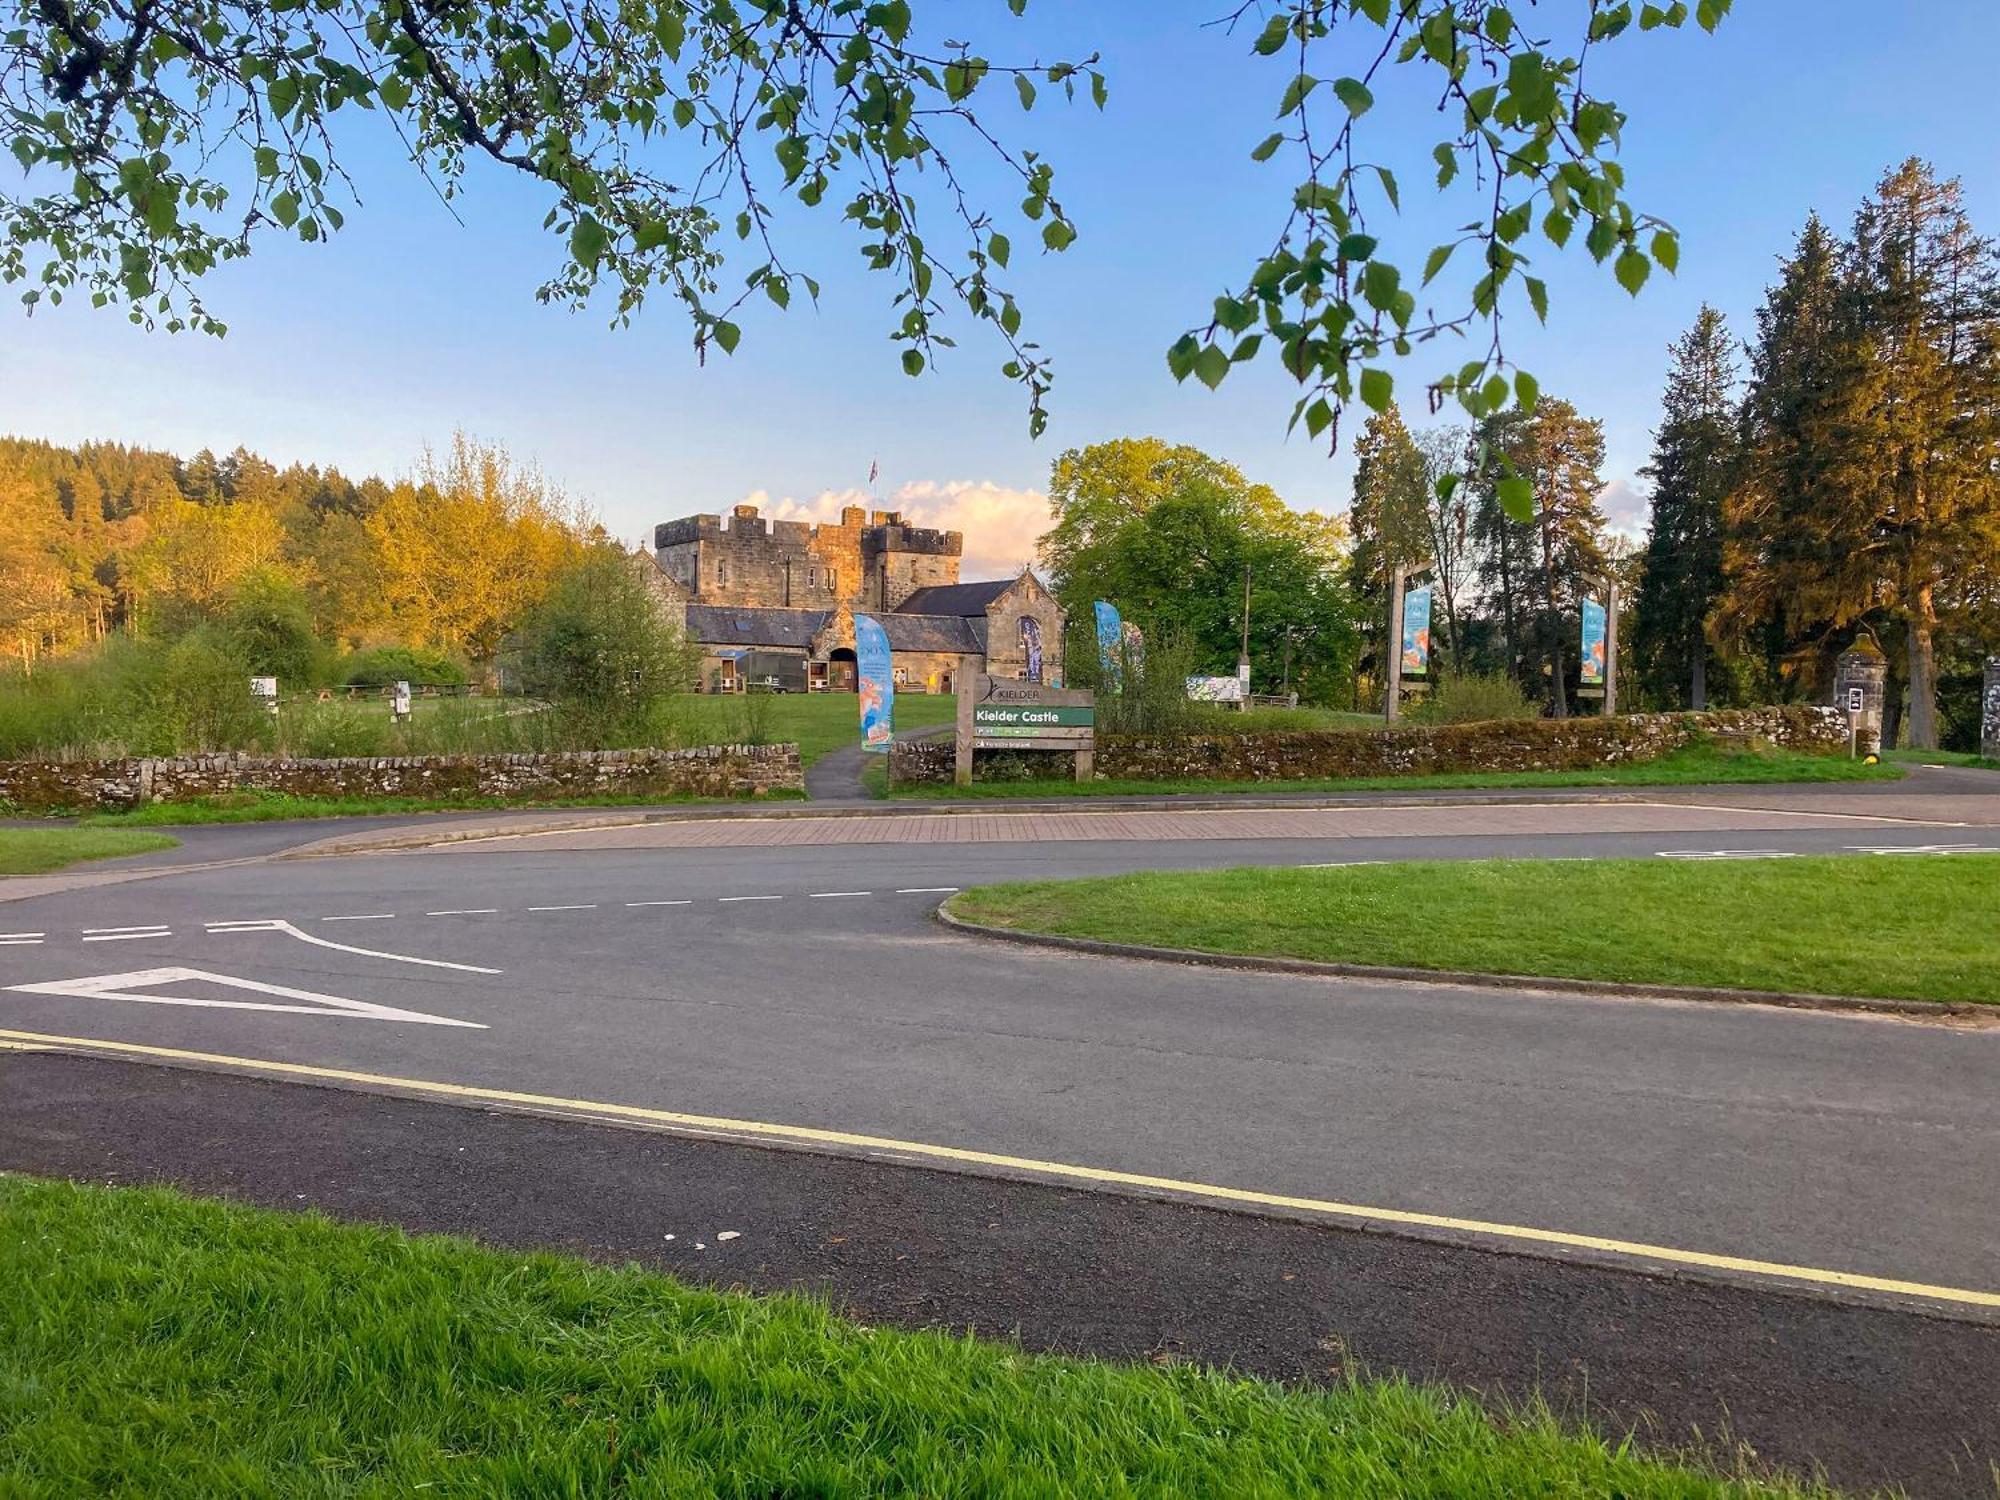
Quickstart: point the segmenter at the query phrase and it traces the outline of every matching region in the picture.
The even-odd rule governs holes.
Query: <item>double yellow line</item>
[[[708,1115],[114,1041],[0,1030],[0,1046],[43,1047],[141,1057],[167,1062],[394,1091],[404,1095],[499,1105],[804,1146],[833,1147],[1138,1191],[1178,1199],[1303,1213],[1349,1222],[1470,1235],[1516,1245],[1559,1248],[1665,1266],[1756,1277],[1982,1309],[2000,1309],[2000,1292],[1958,1288],[1520,1225],[1361,1205],[849,1132]]]

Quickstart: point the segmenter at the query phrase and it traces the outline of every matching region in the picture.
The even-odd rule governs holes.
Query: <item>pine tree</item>
[[[1959,180],[1938,181],[1929,165],[1912,157],[1886,175],[1858,214],[1848,255],[1858,317],[1873,364],[1854,445],[1866,455],[1865,523],[1878,572],[1880,595],[1905,635],[1910,744],[1936,749],[1936,641],[1941,617],[1964,605],[1969,587],[2000,572],[2000,483],[1994,464],[2000,449],[2000,261],[1993,241],[1975,234],[1964,211]]]
[[[1472,452],[1470,429],[1448,425],[1415,433],[1415,441],[1423,458],[1426,495],[1425,519],[1431,579],[1443,611],[1444,630],[1440,640],[1434,631],[1444,669],[1457,673],[1465,670],[1464,606],[1476,561],[1472,532],[1473,504],[1471,492],[1464,483],[1443,483],[1449,477],[1463,477]]]
[[[1391,575],[1396,568],[1416,568],[1428,561],[1429,540],[1426,519],[1428,485],[1424,458],[1394,404],[1370,417],[1356,446],[1357,465],[1349,521],[1352,546],[1348,562],[1349,585],[1364,632],[1363,670],[1379,671],[1384,661],[1384,643],[1394,631],[1387,619]]]
[[[1759,316],[1759,338],[1745,410],[1743,479],[1726,507],[1725,592],[1717,623],[1735,638],[1764,638],[1768,653],[1794,675],[1810,663],[1822,678],[1829,657],[1859,630],[1895,630],[1903,636],[1902,662],[1892,661],[1892,687],[1909,689],[1909,740],[1925,748],[1936,744],[1936,648],[1940,627],[1968,618],[1991,596],[2000,567],[2000,309],[2000,264],[1992,242],[1972,232],[1956,181],[1939,183],[1929,167],[1913,158],[1887,174],[1856,217],[1852,241],[1841,247],[1812,219]],[[1885,728],[1893,733],[1898,691]]]
[[[1816,215],[1810,216],[1757,315],[1757,336],[1741,418],[1741,467],[1724,505],[1723,590],[1713,617],[1721,638],[1749,647],[1761,658],[1767,692],[1816,690],[1838,651],[1876,604],[1876,570],[1869,551],[1865,507],[1853,503],[1868,481],[1852,438],[1865,402],[1869,363],[1837,242]]]
[[[1545,690],[1552,716],[1568,716],[1568,647],[1580,602],[1604,578],[1603,517],[1596,504],[1604,458],[1603,423],[1582,418],[1572,403],[1544,396],[1528,415],[1514,410],[1486,422],[1480,431],[1490,454],[1501,453],[1532,483],[1536,513],[1529,523],[1512,522],[1499,507],[1493,463],[1481,477],[1473,530],[1485,548],[1481,577],[1499,594],[1509,657],[1529,691]]]
[[[1681,703],[1699,711],[1707,706],[1710,650],[1705,634],[1706,620],[1722,588],[1722,507],[1738,461],[1737,415],[1733,399],[1735,372],[1731,343],[1722,313],[1704,304],[1690,330],[1671,346],[1672,359],[1652,458],[1642,474],[1652,481],[1651,511],[1632,639],[1636,676],[1648,699],[1657,703]]]
[[[1533,526],[1508,517],[1498,497],[1499,455],[1511,455],[1525,446],[1527,417],[1515,407],[1486,418],[1476,430],[1474,449],[1475,462],[1467,482],[1473,493],[1472,537],[1478,553],[1477,577],[1498,631],[1502,671],[1531,690],[1521,626],[1526,616],[1526,569],[1534,548]]]

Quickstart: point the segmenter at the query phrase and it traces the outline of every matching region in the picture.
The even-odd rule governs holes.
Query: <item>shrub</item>
[[[1406,709],[1404,716],[1411,723],[1435,725],[1538,718],[1541,708],[1529,700],[1516,681],[1503,673],[1441,676],[1426,694]]]
[[[146,695],[146,725],[133,748],[152,754],[196,753],[261,747],[274,736],[274,723],[263,705],[250,694],[246,664],[228,648],[220,634],[202,626],[166,650],[157,676]]]
[[[321,678],[326,654],[315,632],[310,607],[304,593],[290,580],[267,569],[249,575],[236,585],[218,623],[222,646],[242,664],[247,674],[272,675],[278,678],[281,692],[315,685]]]
[[[524,690],[551,703],[564,719],[594,738],[618,737],[621,727],[652,721],[668,698],[685,690],[695,677],[696,653],[684,636],[661,611],[629,554],[613,544],[592,547],[558,575],[548,594],[523,622],[510,644],[510,655]]]
[[[1168,740],[1183,738],[1200,727],[1208,706],[1188,700],[1186,679],[1200,670],[1194,642],[1184,631],[1159,627],[1146,635],[1138,652],[1122,644],[1117,657],[1117,672],[1107,673],[1101,660],[1093,621],[1073,622],[1065,642],[1067,685],[1095,691],[1098,731]]]

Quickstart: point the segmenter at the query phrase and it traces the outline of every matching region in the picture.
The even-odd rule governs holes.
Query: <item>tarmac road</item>
[[[1978,820],[1693,800],[1673,801],[1348,810],[1206,815],[1156,822],[953,820],[697,819],[461,844],[430,852],[235,863],[0,903],[0,1037],[56,1037],[291,1066],[317,1082],[348,1072],[398,1079],[431,1098],[541,1095],[544,1111],[653,1110],[739,1122],[712,1131],[836,1132],[820,1145],[878,1172],[903,1159],[1118,1189],[1117,1174],[1350,1206],[1321,1222],[1441,1221],[1399,1226],[1422,1238],[1654,1271],[1646,1246],[1718,1258],[1675,1273],[1876,1315],[1982,1330],[1951,1357],[2000,1373],[1993,1328],[2000,1319],[2000,1028],[1767,1009],[1247,973],[1021,949],[946,933],[931,914],[947,890],[986,881],[1160,868],[1466,857],[1725,857],[2000,845],[2000,826]],[[1887,1371],[1773,1406],[1773,1450],[1817,1453],[1798,1411],[1835,1412],[1885,1378],[1919,1382],[1925,1339],[1898,1334]],[[0,1111],[0,1165],[92,1175],[87,1122],[56,1153],[16,1115]],[[202,1186],[182,1116],[147,1170]],[[74,1060],[32,1054],[6,1061],[9,1077],[39,1079]],[[1620,1338],[1607,1322],[1572,1357],[1602,1363]],[[1950,1472],[1980,1474],[1999,1452],[1986,1435]],[[1521,1310],[1496,1291],[1485,1314],[1519,1331]],[[1844,1275],[1918,1286],[1911,1294],[1838,1284]],[[1708,1378],[1649,1344],[1681,1382]],[[1743,1262],[1774,1262],[1811,1276],[1766,1275]],[[1161,1189],[1186,1214],[1199,1193]],[[1201,1358],[1229,1341],[1211,1328]]]
[[[126,1042],[826,1130],[1968,1289],[2000,1289],[2000,1174],[1967,1167],[2000,1159],[2000,1030],[1769,1010],[1227,972],[1000,947],[940,930],[930,914],[946,890],[990,880],[1177,867],[1505,854],[1760,853],[2000,842],[2000,831],[1710,811],[1702,806],[1428,808],[1435,829],[1383,836],[1380,812],[1278,813],[1295,829],[1312,815],[1364,831],[1317,837],[604,847],[625,840],[882,835],[895,820],[676,822],[449,847],[444,852],[232,865],[1,905],[0,1002],[6,1030]],[[97,998],[19,988],[178,968],[471,1025],[372,1020],[200,978],[100,983]],[[305,1006],[310,1013],[140,1002],[144,995]],[[1177,815],[1179,827],[1232,827],[1222,813]],[[1508,832],[1452,834],[1480,819]]]

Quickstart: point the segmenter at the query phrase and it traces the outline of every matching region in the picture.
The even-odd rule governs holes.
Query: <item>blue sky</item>
[[[566,314],[533,301],[558,249],[538,229],[546,200],[497,171],[475,173],[461,226],[379,141],[362,139],[348,156],[365,201],[328,245],[265,241],[258,254],[213,276],[207,298],[232,327],[226,340],[144,333],[85,307],[0,314],[0,429],[67,442],[102,436],[190,450],[247,445],[272,456],[393,474],[459,427],[510,444],[634,539],[660,519],[763,495],[802,514],[829,507],[881,465],[874,493],[917,513],[980,529],[967,571],[1025,560],[1050,462],[1064,447],[1151,432],[1226,456],[1303,508],[1342,509],[1351,479],[1351,458],[1285,432],[1288,388],[1269,372],[1233,376],[1218,393],[1170,381],[1162,352],[1271,242],[1293,174],[1247,157],[1273,125],[1279,70],[1209,22],[1224,0],[1035,0],[1025,24],[1006,23],[1000,0],[930,0],[997,56],[1103,50],[1111,107],[1043,107],[1022,122],[1002,96],[991,107],[1050,157],[1082,238],[1062,257],[1015,254],[1016,280],[1030,328],[1058,365],[1049,432],[1031,442],[1018,392],[996,373],[1002,355],[971,326],[943,368],[917,382],[900,374],[882,278],[863,271],[833,213],[796,221],[795,259],[823,282],[822,305],[752,311],[737,355],[697,368],[682,323],[665,300],[620,332],[595,310]],[[1976,224],[2000,233],[2000,137],[1992,118],[2000,7],[1992,0],[1740,0],[1720,32],[1636,36],[1594,57],[1595,85],[1631,113],[1624,158],[1636,200],[1683,231],[1682,268],[1631,300],[1580,252],[1542,255],[1555,306],[1546,330],[1518,311],[1508,353],[1607,427],[1613,517],[1637,526],[1636,470],[1645,460],[1668,343],[1709,299],[1744,333],[1776,260],[1813,206],[1840,227],[1885,167],[1914,152],[1964,181]],[[1425,105],[1378,94],[1375,149],[1405,172],[1405,214],[1374,229],[1417,264],[1439,225],[1471,217],[1464,202],[1440,207],[1421,188],[1434,125]],[[1406,391],[1462,356],[1433,344],[1398,372]],[[1580,7],[1557,0],[1540,8],[1550,27]]]

